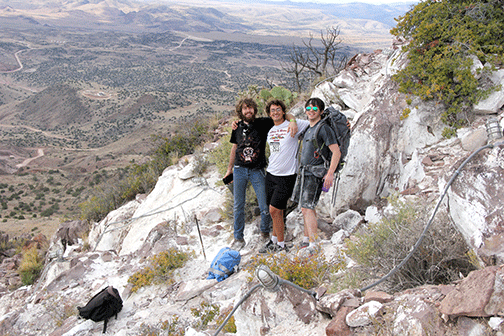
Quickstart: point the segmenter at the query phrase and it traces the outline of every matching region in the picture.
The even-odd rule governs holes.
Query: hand
[[[238,122],[238,120],[234,120],[232,123],[231,128],[232,126],[232,130],[236,130],[238,127],[239,120]]]
[[[290,132],[291,137],[295,137],[298,131],[297,121],[291,121],[289,124],[288,128],[288,132]]]
[[[331,174],[327,173],[323,179],[323,185],[326,190],[331,189],[329,188],[333,185],[334,179],[334,174]]]

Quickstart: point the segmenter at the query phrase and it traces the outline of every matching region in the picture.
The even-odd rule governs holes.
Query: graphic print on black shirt
[[[261,152],[260,149],[260,140],[258,132],[251,126],[247,126],[249,127],[244,128],[242,133],[243,139],[239,144],[236,151],[239,157],[239,161],[246,165],[253,164],[259,157]]]
[[[238,128],[232,132],[230,142],[237,145],[235,156],[235,165],[254,169],[259,168],[264,168],[267,163],[265,155],[265,150],[267,134],[269,130],[273,125],[273,121],[269,118],[256,118],[253,124],[247,124],[241,121],[238,125]]]

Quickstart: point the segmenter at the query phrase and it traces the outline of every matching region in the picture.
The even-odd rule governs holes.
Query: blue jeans
[[[261,223],[260,227],[261,231],[266,233],[270,232],[271,223],[271,219],[266,201],[265,180],[265,173],[264,169],[252,169],[239,166],[234,166],[233,176],[234,176],[233,184],[234,204],[234,239],[243,239],[244,228],[245,224],[245,212],[246,190],[248,181],[250,181],[256,194],[261,214]]]

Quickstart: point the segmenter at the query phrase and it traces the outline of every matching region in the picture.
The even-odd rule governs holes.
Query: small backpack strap
[[[324,162],[324,167],[328,168],[330,164],[330,161],[322,155],[322,149],[324,148],[325,144],[326,143],[322,143],[322,145],[319,145],[318,141],[318,137],[320,130],[322,126],[326,122],[329,117],[328,113],[326,116],[317,123],[316,127],[312,141],[313,144],[316,149],[316,151],[314,154],[318,152],[322,158]]]

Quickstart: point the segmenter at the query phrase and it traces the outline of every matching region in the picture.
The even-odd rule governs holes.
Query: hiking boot
[[[230,247],[232,250],[239,251],[246,245],[246,243],[244,239],[234,239],[234,240]]]
[[[272,253],[279,252],[283,251],[288,252],[288,250],[287,246],[282,247],[279,245],[275,243],[274,243],[270,240],[264,247],[259,250],[259,253]]]

